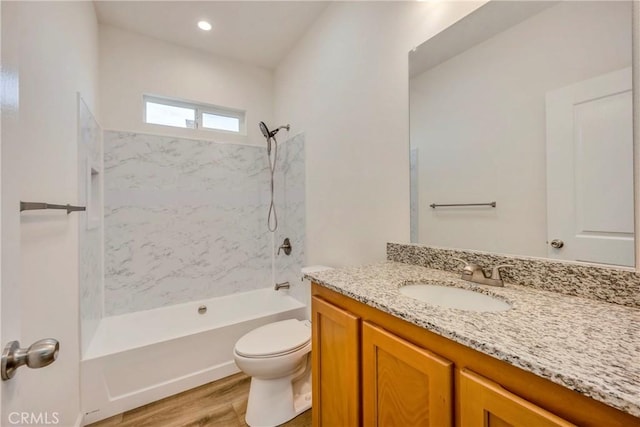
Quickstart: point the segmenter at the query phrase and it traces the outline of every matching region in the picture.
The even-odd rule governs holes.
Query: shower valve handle
[[[292,247],[289,238],[285,238],[283,243],[278,249],[277,254],[279,255],[281,250],[283,250],[285,254],[286,255],[290,255],[292,250]]]

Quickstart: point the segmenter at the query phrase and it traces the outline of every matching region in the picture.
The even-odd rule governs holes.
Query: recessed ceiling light
[[[208,22],[203,20],[197,23],[198,27],[202,30],[206,31],[210,31],[212,29],[212,25]]]

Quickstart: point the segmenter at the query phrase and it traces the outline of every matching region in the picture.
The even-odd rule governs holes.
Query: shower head
[[[267,143],[267,153],[270,157],[271,151],[271,138],[275,135],[271,133],[265,123],[261,121],[259,124],[260,129],[266,139]]]
[[[290,129],[290,125],[284,125],[279,127],[272,131],[269,131],[269,130],[265,123],[261,121],[259,124],[260,129],[267,141],[267,152],[270,156],[271,150],[271,139],[278,133],[280,129],[286,129],[288,132]]]
[[[259,124],[260,129],[266,139],[269,139],[274,137],[281,129],[286,129],[288,132],[290,129],[290,125],[284,125],[277,128],[271,131],[269,131],[269,130],[265,123],[261,121]]]
[[[270,139],[272,136],[268,129],[268,128],[265,123],[261,121],[259,124],[260,129],[263,134],[265,138]]]

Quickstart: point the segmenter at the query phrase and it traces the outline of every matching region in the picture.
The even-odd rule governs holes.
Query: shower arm
[[[289,124],[281,126],[270,132],[270,138],[274,138],[275,136],[279,131],[279,130],[284,129],[288,131],[290,131],[290,125]]]

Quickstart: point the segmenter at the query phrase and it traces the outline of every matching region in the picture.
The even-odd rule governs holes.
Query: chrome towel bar
[[[432,208],[443,207],[456,207],[477,206],[486,206],[495,207],[498,205],[497,204],[494,200],[493,202],[485,203],[478,203],[456,204],[435,204],[428,205]]]
[[[72,212],[79,211],[86,211],[86,207],[82,206],[73,206],[68,204],[64,205],[43,203],[41,202],[26,202],[20,201],[20,212],[30,210],[55,209],[62,210],[66,210],[68,214]]]

